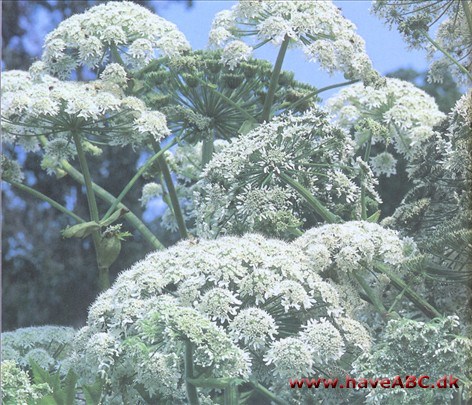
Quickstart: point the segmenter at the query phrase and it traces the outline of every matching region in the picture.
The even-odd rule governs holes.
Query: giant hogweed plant
[[[422,224],[450,207],[436,196],[449,193],[456,211],[466,204],[469,177],[460,164],[468,149],[469,97],[461,100],[447,125],[435,127],[444,119],[433,100],[411,84],[393,79],[383,80],[373,68],[355,28],[330,1],[243,1],[216,15],[210,34],[211,51],[193,51],[178,27],[130,2],[110,2],[65,20],[45,40],[43,57],[26,72],[4,72],[2,80],[2,127],[7,152],[2,157],[3,181],[48,203],[74,221],[63,232],[63,237],[91,238],[96,252],[99,284],[103,292],[91,307],[85,328],[61,340],[67,351],[55,349],[58,329],[38,330],[37,339],[26,338],[31,331],[13,331],[3,350],[8,381],[3,399],[8,402],[63,401],[65,397],[90,403],[303,403],[314,400],[310,392],[288,390],[286,378],[304,375],[361,373],[369,377],[383,368],[387,357],[399,360],[397,372],[424,364],[425,338],[432,356],[428,365],[436,373],[444,372],[445,363],[437,354],[449,355],[448,370],[460,377],[461,388],[447,393],[421,392],[410,401],[433,401],[466,398],[470,391],[470,339],[466,338],[466,326],[454,317],[442,318],[456,310],[447,299],[432,298],[424,279],[432,274],[464,280],[470,232],[464,229],[468,220],[457,218],[444,229],[422,227],[419,236],[413,230],[420,212]],[[429,5],[411,10],[411,2],[397,1],[401,14],[380,0],[373,9],[399,27],[414,46],[426,40],[446,57],[440,68],[452,67],[468,77],[462,44],[471,36],[470,1],[435,3],[434,13],[451,17],[440,27],[436,41],[429,36],[425,12]],[[119,254],[122,240],[132,235],[121,230],[123,218],[156,250],[164,247],[140,218],[130,211],[122,201],[141,176],[150,182],[143,188],[142,205],[158,196],[168,205],[160,221],[184,240],[169,249],[149,255],[120,276],[111,288],[108,270]],[[13,146],[42,156],[41,167],[59,180],[66,174],[84,187],[90,214],[84,219],[26,183],[19,163],[7,157]],[[147,158],[116,197],[94,182],[88,164],[106,148],[114,148],[128,145]],[[387,224],[398,228],[397,232],[376,224],[381,216],[377,177],[395,176],[397,160],[403,159],[414,188]],[[298,82],[281,68],[289,48],[297,48],[328,72],[342,71],[347,81],[320,89]],[[438,190],[430,200],[418,199],[431,179],[417,179],[430,157],[428,150],[433,142],[445,165]],[[406,400],[407,392],[385,395],[324,389],[321,393],[325,402],[370,402]],[[275,65],[251,57],[252,50],[270,43],[279,48]],[[323,90],[350,85],[329,101],[327,112],[317,104]],[[90,81],[72,80],[78,66],[89,69]],[[403,360],[398,340],[410,341],[411,351]],[[461,34],[452,42],[451,29]],[[431,77],[439,78],[437,64]],[[466,298],[463,289],[456,298]]]

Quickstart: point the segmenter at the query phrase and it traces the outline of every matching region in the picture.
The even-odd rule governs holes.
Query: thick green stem
[[[388,276],[392,283],[399,291],[404,292],[405,296],[407,296],[410,301],[426,315],[431,318],[440,317],[443,315],[440,312],[415,292],[409,288],[407,284],[399,277],[391,273],[383,263],[376,263],[375,268],[382,273]]]
[[[269,121],[271,117],[271,111],[273,103],[276,90],[278,86],[278,82],[283,62],[290,40],[289,36],[287,34],[283,41],[277,57],[273,72],[271,76],[269,88],[264,104],[263,110],[261,118],[261,122]]]
[[[316,213],[322,217],[326,222],[331,223],[338,223],[342,222],[341,218],[334,214],[324,207],[325,206],[304,187],[298,182],[282,172],[278,174],[281,179],[299,193],[308,203],[312,207]]]
[[[175,187],[166,161],[164,156],[160,155],[158,159],[159,166],[164,178],[171,202],[172,207],[174,215],[176,219],[180,234],[181,238],[186,239],[188,236],[188,234],[180,205]],[[161,148],[158,142],[152,139],[152,143],[155,153],[161,152]]]
[[[7,182],[16,188],[32,195],[33,196],[46,202],[61,212],[69,216],[79,223],[85,222],[86,221],[59,203],[40,192],[26,185],[17,182],[4,179]]]
[[[157,153],[152,156],[137,172],[124,188],[122,191],[112,204],[103,218],[102,221],[104,221],[110,217],[115,211],[119,204],[123,199],[136,182],[147,169],[149,167],[166,151],[173,146],[177,142],[174,140],[168,144]]]
[[[250,383],[254,388],[254,389],[268,399],[276,404],[281,405],[285,405],[286,403],[287,402],[279,398],[262,385],[256,381],[250,381]]]
[[[193,379],[193,350],[191,342],[187,341],[185,344],[185,352],[184,363],[186,382],[186,390],[188,403],[191,405],[198,405],[199,403],[198,393],[196,388],[189,380]]]
[[[470,7],[469,8],[470,1],[466,0],[465,0],[461,2],[464,12],[465,17],[466,19],[469,30],[470,37],[472,37],[472,13]]]
[[[78,157],[84,180],[86,191],[87,199],[90,215],[90,219],[98,223],[99,221],[99,216],[98,209],[92,184],[92,181],[88,165],[79,134],[73,130],[72,135],[76,148]],[[92,237],[96,254],[97,262],[99,273],[99,287],[102,291],[107,289],[110,287],[109,272],[109,267],[107,266],[101,265],[102,261],[100,255],[101,234],[97,231],[92,232]]]
[[[224,391],[224,405],[238,405],[239,403],[239,393],[238,386],[236,382],[230,382]]]
[[[129,210],[127,206],[121,203],[116,207],[128,211],[124,217],[137,231],[141,233],[145,240],[155,249],[161,250],[165,248],[164,246],[137,216]],[[85,185],[85,180],[82,174],[64,159],[60,163],[63,170],[69,174],[77,183]],[[97,196],[104,201],[111,205],[115,200],[114,196],[103,188],[92,182],[92,187]],[[47,143],[47,139],[43,136],[39,136],[38,139],[44,147]]]
[[[83,149],[80,137],[77,132],[72,132],[73,139],[76,147],[80,166],[83,174],[86,190],[87,199],[90,215],[90,219],[93,221],[99,222],[99,216],[98,209],[92,185],[92,181],[84,150]]]
[[[165,248],[164,246],[146,226],[134,213],[130,212],[129,208],[121,203],[116,207],[119,209],[125,209],[129,212],[123,216],[136,230],[141,233],[144,238],[154,249],[158,249],[160,250]],[[85,184],[82,174],[66,161],[62,161],[61,164],[62,168],[77,182],[81,184]],[[93,189],[98,197],[112,205],[116,198],[110,193],[101,187],[94,183],[92,183]]]
[[[118,50],[115,44],[111,44],[110,47],[111,52],[113,57],[115,60],[115,62],[119,63],[121,66],[125,67],[125,63],[124,62],[119,54]]]
[[[398,318],[398,315],[394,313],[389,314],[387,310],[378,296],[367,283],[362,276],[355,271],[351,272],[358,283],[359,283],[366,294],[376,309],[382,316],[384,318]]]
[[[362,171],[361,176],[361,216],[362,220],[366,220],[367,218],[366,196],[365,175]],[[372,140],[372,135],[369,137],[367,141],[366,148],[364,156],[364,162],[368,163],[370,156]]]
[[[470,72],[451,55],[440,45],[430,37],[428,33],[424,30],[421,30],[422,33],[428,41],[430,41],[432,45],[436,47],[439,51],[443,53],[446,57],[448,59],[459,68],[459,70],[466,74],[470,81],[471,79],[472,81],[472,76]]]
[[[208,164],[212,158],[214,150],[214,134],[210,132],[211,133],[208,133],[206,137],[204,137],[202,144],[202,168],[206,166],[207,162]]]

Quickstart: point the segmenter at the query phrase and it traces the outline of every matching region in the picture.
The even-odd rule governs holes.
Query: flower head
[[[338,123],[347,129],[355,129],[356,137],[360,147],[365,142],[368,136],[372,136],[373,142],[387,145],[391,142],[396,151],[409,160],[423,147],[425,142],[433,135],[433,126],[437,124],[444,118],[433,98],[410,83],[395,78],[386,78],[386,86],[374,87],[365,87],[361,84],[356,84],[344,89],[327,101],[329,111],[335,116]],[[393,175],[392,160],[385,154],[382,159],[389,164],[389,170],[385,165],[384,169]],[[374,157],[373,168],[379,169],[380,158]]]
[[[185,37],[174,24],[152,13],[147,9],[132,2],[124,1],[122,2],[111,2],[93,7],[81,14],[74,15],[64,21],[46,37],[42,59],[47,70],[51,73],[60,77],[68,77],[71,71],[80,65],[94,68],[105,65],[111,61],[122,64],[127,67],[138,69],[146,65],[154,56],[156,49],[166,56],[175,56],[185,51],[189,50],[190,46]]]
[[[250,36],[256,36],[256,42],[264,43],[269,41],[276,45],[280,45],[285,39],[289,40],[293,46],[301,48],[309,60],[318,62],[322,68],[331,73],[341,70],[347,78],[355,78],[370,81],[375,80],[377,76],[365,51],[365,44],[362,38],[355,33],[356,26],[342,16],[338,8],[330,1],[272,1],[240,1],[229,10],[224,10],[216,15],[210,33],[210,44],[217,46],[225,46],[225,51],[234,48],[239,50],[229,58],[223,57],[223,61],[233,66],[246,59],[251,49],[247,44],[244,48],[238,38]]]

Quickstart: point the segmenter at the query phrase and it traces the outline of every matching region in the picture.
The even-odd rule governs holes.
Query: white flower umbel
[[[41,402],[41,399],[45,396],[52,393],[51,387],[46,383],[33,383],[30,378],[29,374],[25,371],[19,368],[15,362],[11,360],[2,360],[1,365],[2,378],[1,387],[1,395],[0,399],[3,404],[28,405],[26,404]]]
[[[427,48],[429,58],[432,62],[429,74],[429,80],[435,82],[442,82],[445,73],[447,72],[464,83],[470,82],[470,71],[471,61],[470,44],[472,39],[471,2],[467,1],[450,0],[435,2],[428,0],[413,1],[407,0],[375,0],[372,9],[377,16],[384,19],[390,27],[396,25],[398,29],[410,46],[417,48]],[[433,27],[436,23],[440,23],[438,27]],[[469,76],[465,73],[469,70]]]
[[[72,342],[75,332],[74,328],[58,326],[42,326],[34,327],[20,328],[16,330],[2,333],[2,340],[1,355],[3,360],[10,360],[14,361],[23,367],[28,367],[30,359],[35,361],[42,367],[47,370],[51,370],[63,369],[62,363],[70,354],[72,347]],[[61,370],[66,372],[68,370]]]
[[[286,37],[293,46],[301,49],[309,60],[318,62],[322,68],[330,73],[341,70],[347,78],[368,81],[376,80],[378,74],[372,69],[372,64],[366,53],[364,40],[355,32],[356,28],[352,22],[343,17],[339,9],[330,1],[317,1],[313,0],[305,1],[244,1],[239,2],[230,9],[222,11],[215,16],[210,33],[210,44],[215,46],[224,47],[223,62],[233,67],[239,62],[246,60],[251,49],[248,45],[243,46],[239,38],[251,36],[257,37],[251,45],[256,47],[267,42],[271,42],[279,47]]]
[[[433,134],[433,127],[439,123],[445,116],[439,109],[433,98],[412,84],[398,79],[386,78],[386,85],[378,88],[356,84],[343,89],[327,101],[328,109],[335,117],[338,124],[347,129],[354,129],[359,148],[367,139],[371,135],[373,143],[379,143],[387,145],[392,143],[396,151],[408,159],[412,159]],[[375,124],[361,125],[368,119],[373,120]],[[388,172],[393,174],[391,167]],[[377,166],[375,161],[373,167]]]
[[[382,152],[375,156],[376,157],[371,158],[369,162],[372,168],[373,172],[377,175],[381,175],[383,174],[389,177],[396,174],[396,166],[397,160],[393,156],[393,155],[388,152]]]
[[[183,361],[187,341],[192,343],[194,372],[211,378],[264,376],[271,381],[278,381],[295,372],[308,372],[314,367],[336,367],[344,358],[343,353],[358,351],[359,342],[352,338],[352,331],[337,326],[337,317],[351,320],[351,316],[334,283],[325,281],[312,268],[311,258],[294,244],[268,239],[256,234],[248,234],[243,237],[225,237],[215,240],[203,240],[183,241],[166,250],[153,253],[120,275],[112,287],[100,295],[90,309],[86,327],[77,334],[75,363],[83,381],[93,382],[97,375],[102,376],[112,391],[123,390],[135,403],[140,394],[133,388],[138,383],[157,402],[181,403],[185,395],[185,373]],[[322,358],[312,350],[313,341],[309,326],[318,324],[329,329],[329,337],[336,338],[334,351]],[[146,378],[146,375],[160,375],[166,371],[176,379],[164,386],[158,379]],[[202,394],[211,393],[202,387]]]
[[[145,8],[131,2],[111,2],[93,7],[81,14],[74,15],[59,24],[59,26],[46,37],[42,59],[47,70],[51,73],[60,77],[68,77],[73,70],[80,66],[95,68],[103,66],[110,62],[119,63],[133,69],[140,69],[156,56],[158,50],[162,55],[172,57],[190,49],[189,44],[185,37],[174,24],[154,14]]]
[[[152,137],[158,142],[170,133],[166,123],[166,117],[158,111],[149,111],[141,101],[132,97],[125,97],[120,86],[124,84],[126,77],[120,66],[109,65],[102,75],[103,79],[90,82],[82,82],[62,81],[46,75],[35,81],[27,72],[10,71],[2,74],[2,128],[6,143],[19,143],[27,150],[34,150],[38,146],[37,136],[46,135],[50,142],[45,151],[49,160],[55,162],[73,157],[76,153],[71,137],[72,132],[80,133],[87,136],[92,140],[105,141],[112,145],[142,145]]]
[[[413,375],[418,376],[424,373],[424,369],[428,370],[429,381],[424,379],[425,384],[433,384],[445,375],[452,375],[459,380],[460,391],[453,387],[446,389],[423,389],[413,390],[397,386],[395,389],[374,389],[368,388],[367,403],[379,404],[388,403],[416,404],[423,403],[449,403],[455,393],[456,397],[470,398],[471,388],[470,376],[472,371],[472,340],[464,334],[457,316],[449,316],[442,318],[436,318],[428,322],[420,322],[408,319],[394,320],[389,321],[381,337],[370,353],[366,353],[354,362],[353,374],[360,377],[373,378],[377,375]]]
[[[285,175],[298,182],[323,204],[335,214],[346,215],[347,211],[354,216],[359,215],[360,193],[358,164],[353,162],[354,145],[346,133],[337,126],[329,123],[325,113],[317,109],[311,109],[300,115],[287,114],[276,117],[235,140],[215,155],[205,168],[201,185],[197,192],[197,230],[203,235],[229,232],[236,233],[251,230],[287,237],[292,229],[315,224],[322,219],[313,210],[296,190],[283,179]],[[369,175],[365,175],[365,182],[371,191],[376,181]]]
[[[358,286],[357,278],[361,277],[379,297],[386,292],[386,284],[382,282],[381,273],[375,269],[379,264],[386,267],[399,276],[403,275],[405,271],[403,264],[416,253],[416,246],[409,238],[401,239],[396,231],[384,228],[377,224],[365,221],[353,221],[340,224],[325,225],[308,231],[292,243],[302,249],[310,259],[314,271],[323,276],[331,278],[337,287],[344,291],[343,295],[344,299],[352,300],[348,306],[359,316],[363,318],[359,291],[351,286]],[[340,307],[333,302],[333,307]],[[358,311],[351,307],[358,307]]]

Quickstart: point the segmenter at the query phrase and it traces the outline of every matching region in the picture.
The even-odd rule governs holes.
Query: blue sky
[[[395,30],[389,30],[383,22],[369,12],[372,1],[351,0],[333,1],[341,9],[344,16],[356,24],[359,34],[365,39],[367,51],[373,62],[374,66],[380,73],[385,74],[402,67],[410,67],[422,71],[427,69],[426,51],[409,50],[399,33]],[[168,4],[161,2],[156,2],[158,11],[161,16],[175,23],[186,36],[194,49],[201,49],[206,47],[209,29],[214,15],[219,11],[230,8],[236,2],[232,1],[210,0],[196,0],[192,8],[186,9],[184,4]],[[287,55],[283,69],[295,71],[296,79],[320,87],[346,81],[341,74],[331,77],[320,69],[316,64],[307,62],[301,51],[291,49]],[[273,46],[268,44],[256,53],[257,57],[264,58],[274,62],[278,50]],[[325,97],[337,91],[323,93]]]

